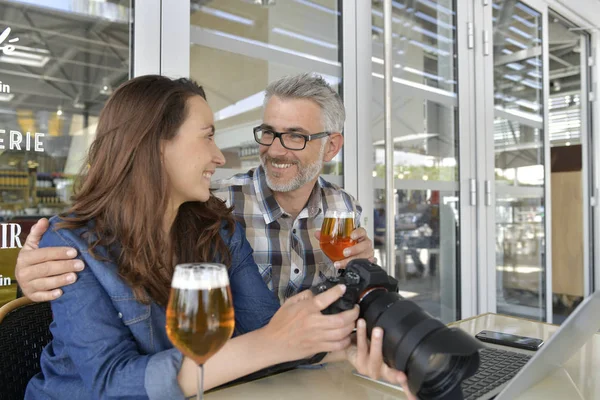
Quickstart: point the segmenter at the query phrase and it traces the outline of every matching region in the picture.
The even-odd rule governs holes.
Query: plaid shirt
[[[355,211],[357,226],[360,219],[361,208],[352,196],[337,186],[326,181],[320,177],[315,185],[306,206],[299,214],[295,220],[279,206],[267,184],[264,170],[261,166],[244,174],[239,174],[224,180],[214,181],[213,186],[213,194],[225,201],[227,205],[234,207],[233,213],[236,220],[244,226],[247,238],[254,251],[254,259],[266,284],[279,297],[281,304],[286,299],[320,282],[327,276],[332,276],[335,270],[332,262],[320,249],[319,242],[314,235],[321,227],[325,213],[328,208]]]

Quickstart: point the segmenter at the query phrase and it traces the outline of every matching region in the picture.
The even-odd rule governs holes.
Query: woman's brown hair
[[[202,88],[188,79],[172,80],[163,76],[149,75],[131,79],[120,86],[108,100],[100,115],[95,139],[89,150],[86,162],[87,166],[75,195],[72,207],[63,217],[58,227],[72,229],[87,226],[90,253],[98,258],[102,258],[94,250],[99,246],[107,248],[117,264],[120,275],[133,289],[137,299],[146,303],[151,299],[164,306],[167,302],[175,263],[206,261],[216,261],[229,264],[231,256],[219,231],[224,228],[233,233],[234,224],[231,212],[222,201],[211,195],[207,202],[189,202],[181,205],[171,228],[169,239],[163,233],[163,219],[168,203],[167,189],[168,179],[161,163],[161,141],[173,139],[189,113],[186,100],[193,96],[206,97]]]

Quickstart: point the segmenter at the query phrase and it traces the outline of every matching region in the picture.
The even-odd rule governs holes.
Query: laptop
[[[481,366],[475,375],[463,381],[462,387],[465,400],[513,400],[530,388],[559,369],[566,362],[596,333],[600,330],[600,289],[584,300],[537,352],[520,352],[508,347],[492,345],[480,351]],[[386,382],[371,379],[355,372],[355,375],[396,389],[403,390],[398,386]]]

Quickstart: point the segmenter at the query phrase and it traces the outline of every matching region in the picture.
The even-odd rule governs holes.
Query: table
[[[347,363],[332,363],[321,369],[299,369],[212,392],[205,395],[206,400],[244,399],[249,400],[364,400],[389,400],[406,398],[402,392],[352,375],[352,367]],[[521,395],[518,400],[565,399],[573,400],[580,399],[600,399],[600,333],[596,335],[558,371]],[[539,337],[546,340],[557,330],[559,326],[494,314],[485,314],[450,324],[461,328],[473,335],[482,330],[494,330],[526,336]]]

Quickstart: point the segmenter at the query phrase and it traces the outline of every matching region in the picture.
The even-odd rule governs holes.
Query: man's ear
[[[328,142],[325,153],[324,157],[324,161],[327,162],[331,161],[339,152],[342,148],[344,139],[342,134],[338,132],[333,132],[328,138]]]

